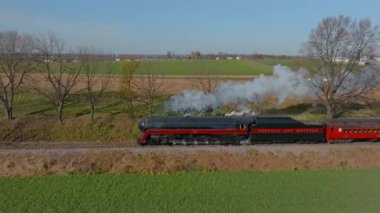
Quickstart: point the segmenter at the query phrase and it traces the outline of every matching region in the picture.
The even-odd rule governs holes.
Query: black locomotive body
[[[176,117],[172,116],[170,117],[151,117],[141,120],[139,124],[139,129],[143,132],[139,139],[139,143],[144,145],[147,144],[235,144],[248,139],[250,127],[254,121],[254,118],[250,116],[238,117]]]
[[[283,116],[277,117],[259,116],[255,118],[255,123],[251,127],[250,135],[249,137],[252,143],[280,143],[303,142],[325,142],[325,136],[324,132],[325,126],[323,123],[315,122],[303,122],[295,120],[290,117]]]

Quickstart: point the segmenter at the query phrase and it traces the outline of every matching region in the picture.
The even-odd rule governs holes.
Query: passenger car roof
[[[331,119],[326,121],[326,124],[330,126],[338,127],[354,127],[373,126],[379,126],[380,128],[380,118],[364,118],[366,119],[360,118],[342,118],[338,119]]]

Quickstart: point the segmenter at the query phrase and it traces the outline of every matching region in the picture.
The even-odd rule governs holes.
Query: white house
[[[348,63],[349,61],[349,59],[348,58],[340,57],[336,57],[332,60],[335,62],[339,62]]]
[[[366,56],[362,56],[364,57],[361,57],[358,63],[358,65],[364,66],[365,65],[367,61],[367,57]]]
[[[347,63],[349,62],[349,58],[341,57],[336,57],[335,59],[334,57],[334,62],[338,62]],[[366,56],[364,56],[360,58],[358,62],[358,65],[364,66],[367,63],[368,59]]]

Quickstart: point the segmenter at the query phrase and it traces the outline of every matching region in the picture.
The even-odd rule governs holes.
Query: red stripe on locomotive
[[[258,134],[263,133],[261,134],[274,133],[272,134],[281,133],[324,133],[325,129],[323,128],[252,128],[250,132],[253,133]]]

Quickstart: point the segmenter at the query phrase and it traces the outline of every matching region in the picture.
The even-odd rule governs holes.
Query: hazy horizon
[[[301,44],[307,40],[311,29],[315,27],[324,17],[330,16],[347,15],[355,19],[368,18],[376,25],[380,25],[380,2],[373,2],[368,0],[358,1],[351,0],[345,1],[330,1],[326,0],[314,1],[309,0],[277,1],[272,0],[266,1],[205,1],[196,0],[189,2],[170,0],[158,2],[145,0],[135,1],[115,1],[108,3],[98,0],[90,1],[26,0],[2,0],[0,4],[0,29],[39,34],[47,32],[53,32],[71,45],[90,46],[100,49],[105,53],[155,55],[161,55],[170,50],[178,54],[187,54],[193,51],[199,51],[203,53],[216,53],[221,52],[241,54],[255,54],[298,55]]]

